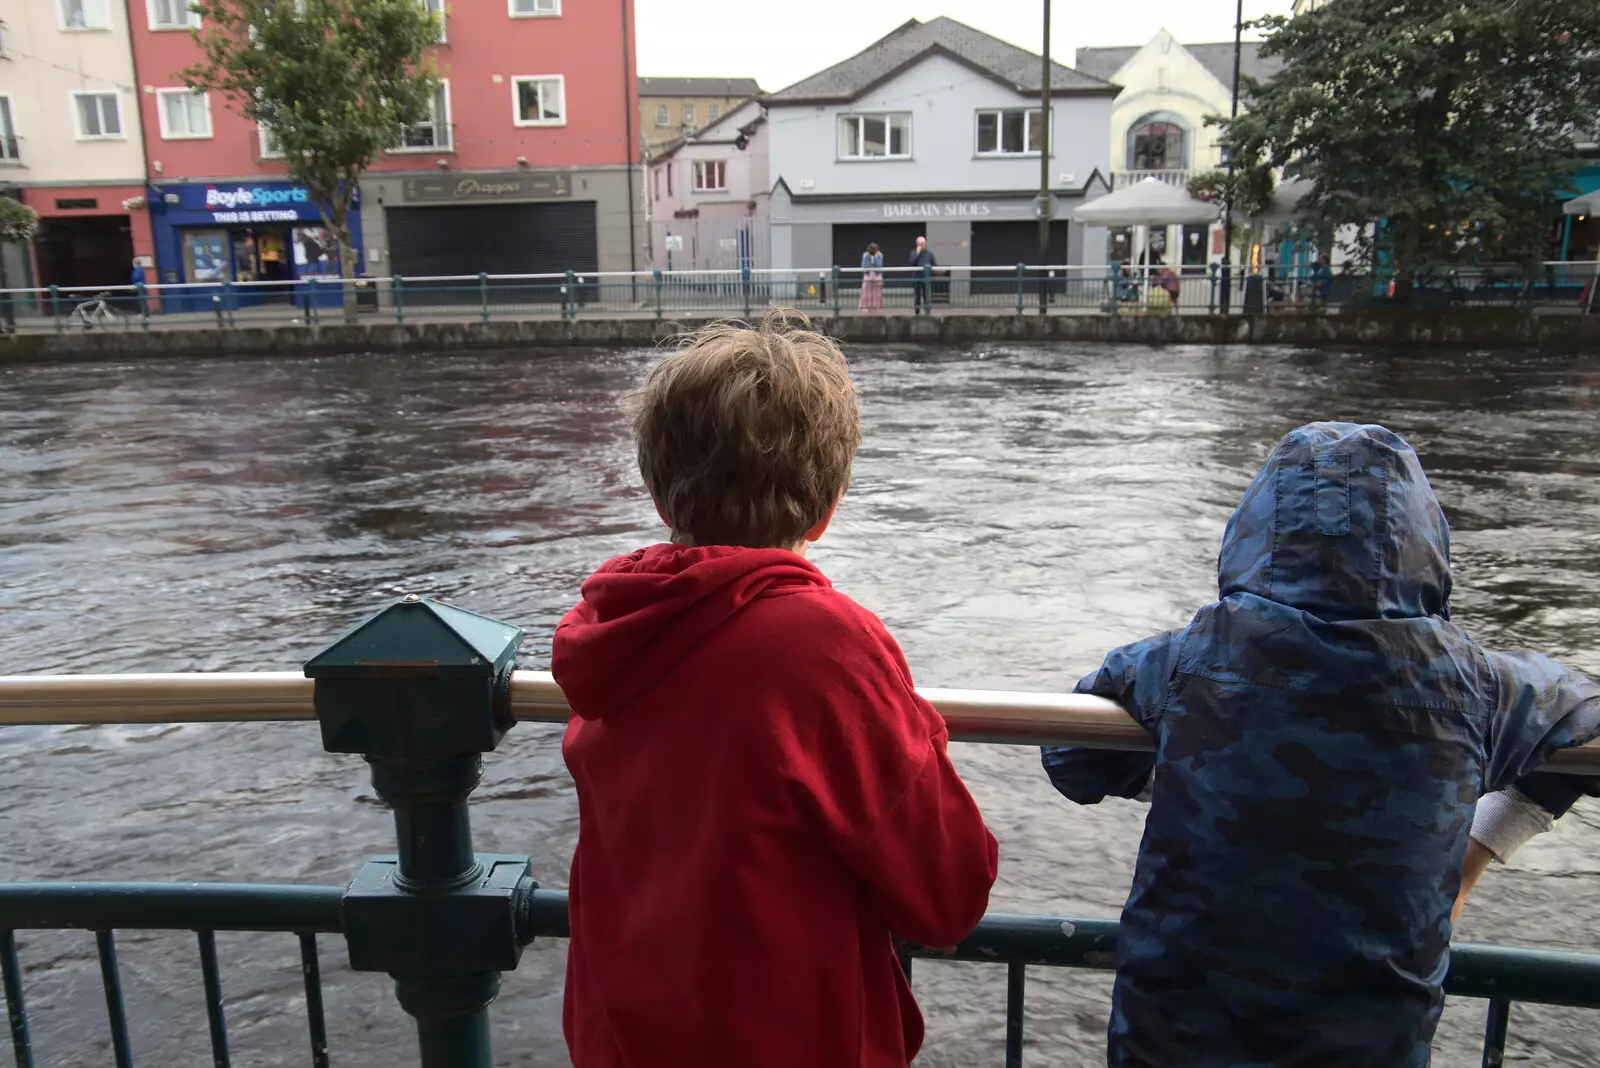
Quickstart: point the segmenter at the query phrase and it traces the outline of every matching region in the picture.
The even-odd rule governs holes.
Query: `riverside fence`
[[[1595,292],[1600,263],[1546,263],[1535,270],[1490,266],[1467,268],[1419,279],[1409,295],[1397,300],[1388,278],[1343,272],[1319,279],[1313,268],[1216,269],[1021,264],[1005,267],[884,268],[877,279],[858,268],[710,270],[359,278],[264,282],[0,290],[0,329],[39,331],[136,331],[168,326],[233,327],[340,322],[348,295],[362,320],[398,322],[449,319],[624,317],[651,318],[716,315],[751,316],[778,305],[834,316],[978,313],[994,315],[1251,314],[1506,307],[1535,311],[1579,313],[1600,307]]]
[[[320,939],[343,942],[352,970],[389,973],[401,1007],[415,1019],[423,1068],[489,1068],[493,1063],[488,1011],[501,981],[533,939],[569,935],[566,894],[539,887],[528,856],[474,853],[467,803],[481,776],[482,761],[517,721],[565,722],[569,710],[551,675],[514,669],[520,629],[439,601],[409,595],[365,620],[305,664],[304,672],[0,677],[0,726],[99,723],[317,721],[324,750],[367,760],[375,791],[393,812],[398,853],[366,860],[347,886],[109,883],[14,883],[0,886],[0,958],[16,1068],[35,1066],[25,979],[26,946],[18,932],[79,929],[94,935],[116,1068],[133,1064],[114,933],[123,930],[192,931],[206,1008],[212,1064],[230,1065],[225,969],[250,965],[218,958],[217,931],[275,932],[298,941],[305,991],[306,1057],[313,1068],[324,1068],[338,1059],[328,1043],[320,974]],[[954,951],[902,946],[906,969],[918,957],[979,962],[1007,968],[1004,1064],[1023,1064],[1027,973],[1034,967],[1111,969],[1119,928],[1114,920],[992,914]],[[1085,696],[987,691],[925,690],[957,741],[1149,750],[1152,739],[1115,704]],[[1600,1009],[1600,955],[1489,945],[1453,946],[1446,988],[1452,996],[1487,999],[1483,1065],[1502,1065],[1515,1001]],[[1600,744],[1557,753],[1546,770],[1587,774],[1600,773]]]

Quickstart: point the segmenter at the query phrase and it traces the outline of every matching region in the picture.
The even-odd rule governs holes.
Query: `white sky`
[[[856,53],[912,17],[927,20],[943,14],[1035,52],[1042,46],[1042,0],[699,0],[635,0],[640,76],[716,76],[755,77],[768,92],[783,88]],[[1185,42],[1231,40],[1237,0],[1054,0],[1052,34],[1053,59],[1069,64],[1076,46],[1142,45],[1164,26]],[[1245,19],[1291,11],[1293,0],[1244,0]]]

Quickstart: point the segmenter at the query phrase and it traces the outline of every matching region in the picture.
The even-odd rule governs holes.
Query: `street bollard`
[[[515,968],[528,937],[534,883],[528,856],[473,853],[467,799],[480,780],[483,754],[493,751],[512,724],[508,688],[522,632],[515,626],[413,594],[370,617],[305,664],[326,751],[363,755],[370,765],[374,791],[393,811],[399,854],[369,860],[346,891],[341,909],[352,970],[386,972],[394,979],[399,1005],[416,1020],[423,1068],[492,1068],[487,1009],[500,990],[500,973]]]

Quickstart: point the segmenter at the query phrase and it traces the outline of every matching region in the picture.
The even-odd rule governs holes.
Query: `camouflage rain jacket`
[[[1056,788],[1079,804],[1148,793],[1151,805],[1122,924],[1109,1041],[1110,1065],[1197,1068],[1256,1066],[1424,1066],[1440,1013],[1459,870],[1478,796],[1515,784],[1558,815],[1590,784],[1551,774],[1529,776],[1552,751],[1591,740],[1600,726],[1600,686],[1540,655],[1489,653],[1449,620],[1448,523],[1410,445],[1383,427],[1326,423],[1302,427],[1280,442],[1227,525],[1219,563],[1219,601],[1201,609],[1188,626],[1116,650],[1077,690],[1117,700],[1157,738],[1155,755],[1047,748],[1043,761]]]

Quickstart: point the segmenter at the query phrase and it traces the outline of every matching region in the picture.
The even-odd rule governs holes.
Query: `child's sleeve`
[[[899,648],[875,620],[869,621],[873,646],[851,666],[846,691],[837,695],[821,741],[819,774],[807,785],[830,845],[859,877],[870,902],[896,937],[925,945],[950,946],[964,939],[983,917],[997,872],[999,846],[947,754],[947,727],[935,708],[916,694]]]
[[[1166,702],[1185,629],[1178,628],[1112,651],[1098,670],[1079,681],[1073,692],[1107,698],[1118,703],[1137,721],[1154,735]],[[1054,787],[1065,796],[1079,804],[1096,804],[1108,796],[1147,799],[1155,763],[1155,753],[1055,747],[1042,748],[1042,763]]]
[[[1503,862],[1527,839],[1549,828],[1551,821],[1565,814],[1582,795],[1600,793],[1600,779],[1536,771],[1557,750],[1585,744],[1600,734],[1600,685],[1544,656],[1530,653],[1490,653],[1486,654],[1496,682],[1496,707],[1488,738],[1489,762],[1484,784],[1485,792],[1474,820],[1473,837]]]

